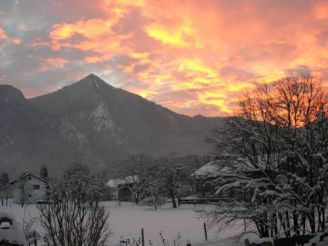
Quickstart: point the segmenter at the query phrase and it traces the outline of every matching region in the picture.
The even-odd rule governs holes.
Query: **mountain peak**
[[[83,79],[89,79],[98,80],[102,80],[100,77],[92,73],[88,75]]]
[[[106,84],[107,86],[107,83],[102,79],[96,75],[92,73],[90,74],[79,81],[84,81],[96,84]]]
[[[84,84],[94,88],[98,88],[106,86],[107,87],[109,86],[106,82],[96,75],[94,74],[90,74],[88,75],[76,83],[80,84]]]
[[[0,85],[0,100],[5,102],[14,101],[23,101],[25,100],[24,96],[21,91],[14,87],[10,85]]]

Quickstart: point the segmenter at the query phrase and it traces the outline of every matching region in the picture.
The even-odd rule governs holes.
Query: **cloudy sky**
[[[325,82],[328,76],[328,1],[288,0],[130,0],[0,0],[0,84],[11,84],[23,91],[26,97],[32,97],[58,89],[82,78],[90,73],[96,74],[114,86],[129,90],[178,112],[190,115],[201,114],[211,116],[230,114],[242,91],[252,89],[256,83],[268,83],[294,71],[310,72]]]

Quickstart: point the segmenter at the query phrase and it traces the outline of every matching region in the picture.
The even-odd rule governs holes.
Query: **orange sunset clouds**
[[[18,1],[4,0],[0,2],[0,58],[3,62],[0,66],[0,83],[10,83],[23,90],[28,98],[57,89],[83,77],[89,73],[95,73],[113,85],[143,96],[177,112],[190,115],[222,116],[231,114],[240,94],[244,91],[252,89],[256,83],[269,83],[280,78],[286,74],[296,72],[311,73],[319,78],[325,83],[328,77],[328,1],[282,0],[251,0],[247,1],[227,0],[96,0],[92,1],[76,0],[22,0]]]

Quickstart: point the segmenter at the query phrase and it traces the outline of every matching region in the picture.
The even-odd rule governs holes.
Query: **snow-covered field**
[[[110,212],[109,226],[111,230],[112,234],[110,238],[110,245],[119,245],[118,242],[122,239],[139,239],[141,232],[141,228],[144,228],[146,246],[150,245],[149,240],[156,246],[162,245],[159,233],[162,232],[163,236],[173,245],[173,241],[179,234],[181,235],[180,244],[175,244],[185,246],[188,241],[194,246],[230,246],[235,245],[240,246],[245,244],[238,242],[238,237],[242,231],[242,226],[236,225],[233,227],[225,230],[218,233],[216,228],[208,228],[208,241],[205,242],[203,226],[204,220],[194,211],[195,207],[192,206],[173,209],[166,207],[156,210],[146,206],[139,206],[129,203],[122,203],[120,207],[114,202],[105,202],[104,205]],[[18,222],[25,220],[29,220],[38,215],[37,208],[33,205],[29,205],[23,208],[17,205],[12,205],[9,207],[0,207],[0,210],[8,210],[14,213]]]

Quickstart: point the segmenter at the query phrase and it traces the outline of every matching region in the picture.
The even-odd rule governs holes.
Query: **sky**
[[[231,115],[241,95],[246,91],[251,90],[259,83],[270,83],[292,73],[310,73],[324,84],[328,77],[328,1],[292,0],[120,0],[0,0],[0,84],[10,84],[22,90],[27,99],[33,97],[57,90],[78,80],[91,73],[96,74],[110,84],[140,95],[177,112],[189,115],[222,116]]]

